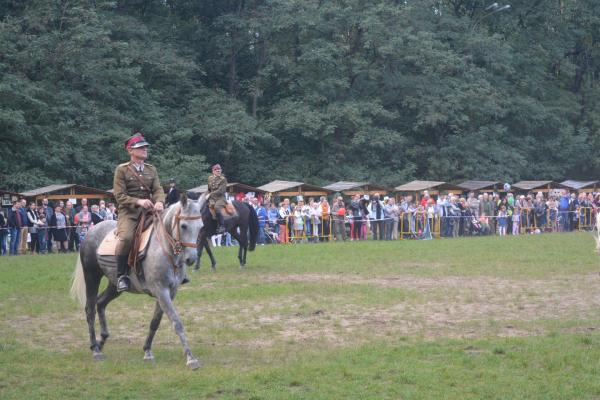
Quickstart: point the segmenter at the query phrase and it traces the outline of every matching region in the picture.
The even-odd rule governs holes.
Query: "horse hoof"
[[[211,267],[212,272],[216,272],[216,264],[212,266]]]
[[[99,352],[94,351],[96,352],[93,352],[93,360],[96,361],[100,361],[105,359],[106,357],[103,353],[98,351]]]
[[[145,355],[143,359],[144,363],[145,362],[151,363],[155,361],[154,356],[152,355],[149,356]]]
[[[200,368],[201,365],[199,361],[200,360],[194,359],[187,361],[187,367],[191,369],[191,370],[195,370],[199,368]]]

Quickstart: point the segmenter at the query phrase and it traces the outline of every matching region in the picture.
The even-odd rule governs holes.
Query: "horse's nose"
[[[189,256],[184,259],[186,260],[184,260],[187,266],[190,266],[196,262],[197,258],[197,254],[196,254]]]

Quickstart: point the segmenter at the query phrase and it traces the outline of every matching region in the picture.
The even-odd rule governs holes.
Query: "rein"
[[[171,227],[171,231],[173,231],[176,225],[175,237],[168,233],[165,227],[163,219],[160,215],[155,219],[157,236],[161,248],[163,252],[169,259],[176,270],[178,267],[173,256],[173,255],[178,256],[183,251],[184,247],[189,247],[196,248],[198,243],[184,242],[180,241],[181,234],[179,222],[185,220],[197,220],[202,218],[202,215],[193,216],[181,215],[181,208],[179,208],[173,220]],[[166,250],[160,236],[166,239],[169,245],[171,252]]]

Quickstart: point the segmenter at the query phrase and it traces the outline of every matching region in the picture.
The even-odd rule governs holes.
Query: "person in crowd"
[[[54,208],[50,204],[47,198],[42,199],[42,210],[46,217],[48,225],[49,224],[50,224],[51,219],[54,212]],[[48,253],[52,253],[52,231],[50,228],[46,236],[46,243],[45,248]]]
[[[8,221],[7,216],[5,216],[4,210],[1,206],[0,209],[0,256],[2,256],[6,255],[7,251],[7,246],[8,226]]]
[[[414,220],[414,213],[416,210],[413,200],[412,195],[407,195],[409,196],[404,197],[400,205],[400,216],[402,232],[403,233],[409,232],[410,233],[415,231]]]
[[[313,242],[318,242],[322,234],[321,227],[322,213],[318,203],[311,198],[311,210],[310,214],[312,223],[313,231]]]
[[[37,206],[35,202],[31,202],[29,208],[27,212],[28,222],[29,246],[29,251],[33,254],[40,254],[39,230],[40,226],[39,214],[37,210]]]
[[[100,213],[100,211],[101,211],[99,206],[95,204],[91,206],[91,214],[92,226],[96,225],[103,221],[104,220]]]
[[[23,223],[20,234],[21,239],[18,252],[20,254],[26,254],[28,249],[28,230],[27,203],[26,199],[22,198],[20,200],[21,207],[20,205],[19,212]]]
[[[560,230],[559,223],[560,223],[559,214],[559,203],[555,196],[551,195],[546,203],[547,207],[547,219],[549,227],[552,231],[556,231]]]
[[[384,224],[385,240],[392,240],[392,236],[394,223],[394,217],[393,213],[394,205],[394,198],[384,198],[384,207],[383,211],[384,217]]]
[[[19,247],[21,238],[21,229],[23,225],[26,225],[26,220],[23,220],[20,211],[21,205],[21,201],[13,201],[13,205],[8,214],[8,224],[10,236],[9,254],[14,256],[18,254]]]
[[[562,190],[557,202],[558,210],[558,221],[557,223],[559,231],[567,231],[570,229],[569,224],[569,218],[568,218],[570,198],[569,192],[566,190]]]
[[[479,199],[475,196],[475,192],[471,191],[468,195],[467,204],[471,213],[475,218],[479,218],[480,207],[480,203]]]
[[[451,219],[452,231],[450,232],[452,237],[454,238],[458,237],[460,229],[461,215],[461,210],[460,203],[457,196],[451,194],[450,199],[450,203],[449,208]]]
[[[169,189],[166,195],[166,207],[168,207],[173,204],[177,203],[179,200],[179,192],[176,186],[176,181],[174,178],[170,178],[169,181]]]
[[[373,240],[383,240],[383,227],[384,217],[383,208],[383,204],[378,193],[374,194],[374,195],[370,205],[369,212],[369,219],[373,236]]]
[[[68,251],[72,252],[79,249],[79,238],[76,231],[76,225],[75,221],[76,211],[71,201],[67,201],[65,207],[64,213],[67,219],[67,231]]]
[[[40,222],[39,226],[38,235],[40,246],[40,254],[47,254],[47,247],[49,226],[49,222],[44,212],[40,210],[39,217],[39,222]]]
[[[279,210],[279,216],[278,220],[279,228],[279,241],[282,243],[288,243],[290,238],[288,227],[288,220],[291,213],[291,210],[289,206],[289,199],[285,199],[280,203]]]
[[[486,234],[490,234],[494,232],[495,226],[493,219],[495,215],[494,206],[493,202],[490,198],[488,193],[484,193],[481,204],[480,215],[487,217],[486,221],[488,228]]]
[[[338,196],[332,207],[332,217],[334,226],[333,233],[333,239],[345,241],[346,240],[345,229],[345,223],[346,207],[342,196]]]
[[[397,203],[395,198],[391,197],[389,201],[391,205],[392,225],[392,229],[391,238],[392,240],[396,240],[399,238],[398,233],[399,224],[400,220],[400,209]]]
[[[269,226],[273,233],[277,234],[277,239],[279,242],[279,222],[278,224],[279,216],[279,212],[276,203],[273,201],[271,201],[267,212],[269,224]]]
[[[106,207],[106,203],[104,200],[100,200],[99,203],[99,208],[97,212],[102,220],[105,220],[106,218],[107,211]],[[92,205],[92,212],[94,211]]]
[[[360,206],[360,202],[361,198],[360,194],[355,194],[352,198],[350,203],[349,210],[352,216],[352,223],[351,240],[361,240],[362,223],[362,219],[363,219]]]
[[[325,196],[320,196],[320,202],[319,206],[321,211],[322,224],[322,229],[323,233],[320,241],[329,241],[331,233],[330,228],[330,219],[331,211],[329,203]]]
[[[105,215],[103,218],[103,220],[115,220],[117,219],[116,210],[114,203],[110,202],[109,202],[105,210]]]
[[[265,234],[265,230],[268,222],[268,216],[267,211],[263,205],[259,202],[257,198],[253,198],[253,205],[255,208],[257,214],[258,220],[259,229],[257,241],[258,244],[264,245],[266,240]]]
[[[293,225],[293,238],[296,243],[300,243],[303,239],[304,227],[304,221],[301,210],[300,206],[292,204],[292,212],[291,210]]]
[[[480,227],[482,236],[483,235],[489,235],[490,233],[489,217],[484,214],[481,214],[479,218]]]
[[[368,235],[370,231],[369,211],[370,203],[370,196],[366,193],[361,199],[359,203],[361,214],[361,225],[360,240],[368,240]]]
[[[50,224],[52,232],[52,236],[59,246],[58,251],[62,253],[67,252],[68,247],[67,226],[67,219],[60,205],[57,205],[54,210],[54,212],[50,220]]]
[[[310,242],[313,235],[313,231],[312,222],[311,217],[310,219],[311,210],[310,206],[302,198],[302,201],[299,200],[299,206],[301,206],[301,212],[303,217],[304,223],[305,236],[306,236],[309,242]],[[309,201],[309,202],[313,200],[312,197]]]
[[[437,212],[436,207],[435,200],[431,198],[427,201],[427,206],[425,207],[421,206],[422,208],[420,212],[426,217],[425,224],[422,228],[418,229],[421,233],[427,229],[431,232],[435,230],[435,220]],[[419,212],[419,209],[416,210]]]
[[[506,207],[505,205],[501,205],[499,210],[498,213],[497,218],[498,234],[501,236],[506,236],[507,224],[507,214]]]
[[[570,194],[567,219],[569,221],[567,225],[567,231],[573,231],[576,224],[575,225],[576,220],[578,222],[579,199],[574,192]]]
[[[512,214],[510,217],[512,221],[512,235],[519,235],[520,233],[521,219],[523,207],[516,207],[512,210]]]
[[[81,211],[76,215],[76,232],[79,238],[80,245],[82,244],[89,229],[92,223],[92,218],[91,214],[88,209],[88,205],[82,207]]]

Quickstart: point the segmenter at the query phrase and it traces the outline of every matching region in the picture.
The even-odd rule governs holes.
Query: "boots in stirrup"
[[[222,234],[226,232],[226,228],[225,228],[223,215],[219,212],[217,211],[216,215],[217,217],[217,225],[218,223],[216,234]]]
[[[117,275],[118,279],[117,284],[117,291],[120,292],[129,290],[130,284],[129,277],[127,276],[128,270],[128,255],[116,255],[117,265]]]

